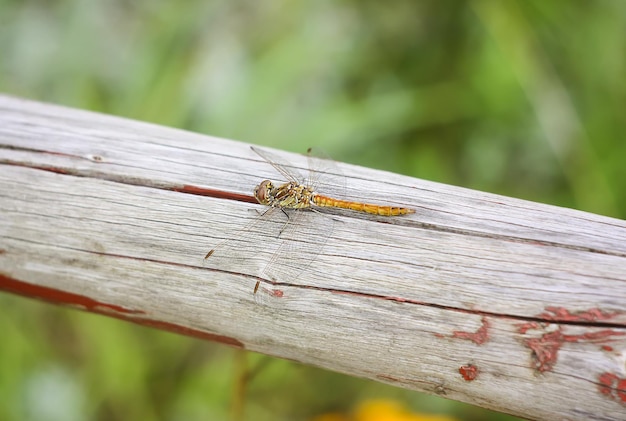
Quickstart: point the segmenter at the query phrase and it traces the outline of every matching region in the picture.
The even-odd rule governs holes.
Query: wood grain
[[[339,212],[330,216],[311,214],[306,221],[314,226],[331,220],[335,227],[321,252],[295,279],[267,276],[266,265],[281,242],[278,236],[249,237],[232,249],[239,254],[216,267],[202,259],[211,248],[232,237],[264,210],[250,198],[252,188],[263,178],[278,180],[278,174],[245,144],[104,115],[0,96],[0,289],[208,339],[353,375],[435,394],[532,419],[626,420],[626,222],[616,219],[454,187],[345,164],[338,164],[347,181],[347,199],[415,208],[415,214],[394,218]],[[304,171],[308,165],[305,156],[276,152]],[[257,298],[252,291],[259,280],[262,284]]]

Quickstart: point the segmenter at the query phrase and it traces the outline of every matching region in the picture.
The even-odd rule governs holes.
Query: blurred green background
[[[300,2],[277,1],[22,1],[0,0],[0,92],[300,152],[311,146],[321,147],[337,160],[398,172],[426,179],[622,218],[626,217],[626,35],[626,2],[620,0],[588,2],[552,1],[359,1],[355,0]],[[445,400],[141,327],[106,318],[0,294],[0,420],[227,420],[239,417],[252,420],[305,420],[328,412],[347,412],[366,399],[383,397],[396,400],[417,413],[447,413],[461,420],[504,420],[513,418]]]

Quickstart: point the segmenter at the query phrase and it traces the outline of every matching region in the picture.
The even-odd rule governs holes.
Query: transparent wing
[[[309,148],[307,154],[309,166],[309,173],[306,181],[307,185],[313,188],[316,192],[320,194],[334,197],[338,199],[345,199],[346,178],[336,163],[326,154],[322,150]]]
[[[280,286],[274,284],[293,284],[305,269],[310,268],[311,264],[320,254],[333,230],[334,221],[332,217],[308,210],[292,210],[288,209],[284,212],[279,208],[269,208],[266,212],[256,217],[243,228],[236,230],[230,238],[216,245],[204,260],[204,267],[230,272],[259,277],[265,280],[254,294],[257,302],[262,304],[275,295],[273,291]]]
[[[271,298],[276,296],[275,291],[281,287],[273,284],[294,284],[303,271],[315,271],[313,262],[318,258],[329,238],[336,222],[331,216],[309,210],[300,209],[296,210],[286,210],[289,218],[288,222],[280,233],[279,237],[281,241],[278,248],[262,271],[262,277],[271,283],[262,283],[255,295],[255,300],[260,304],[267,304]]]
[[[321,194],[334,196],[341,199],[345,197],[345,177],[335,162],[329,156],[319,149],[309,149],[307,152],[309,170],[307,178],[303,177],[299,170],[284,159],[268,151],[251,146],[251,149],[271,165],[284,177],[289,181],[294,181],[312,188],[317,192]]]
[[[294,181],[300,184],[304,183],[304,178],[300,172],[293,166],[288,162],[282,158],[270,152],[251,146],[251,149],[271,165],[288,181]]]

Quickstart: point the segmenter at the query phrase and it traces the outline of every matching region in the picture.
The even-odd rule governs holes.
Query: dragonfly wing
[[[263,277],[275,283],[286,283],[293,284],[303,271],[311,269],[312,262],[317,259],[332,233],[335,222],[332,217],[307,210],[287,210],[290,219],[280,234],[281,244],[263,270]],[[272,285],[260,287],[258,294],[268,297],[273,289]]]
[[[276,169],[285,179],[289,181],[293,181],[299,184],[303,183],[304,178],[300,172],[292,165],[288,162],[282,158],[270,152],[251,146],[251,149]]]
[[[277,235],[284,223],[285,219],[284,215],[278,208],[267,208],[263,213],[254,215],[251,220],[244,227],[229,233],[227,239],[216,244],[204,259],[203,266],[209,268],[227,272],[241,273],[253,276],[261,276],[265,264],[280,246],[280,240]]]
[[[334,197],[340,199],[345,198],[346,192],[346,180],[345,176],[337,164],[327,155],[322,151],[318,149],[309,149],[307,154],[309,163],[309,173],[307,181],[308,185],[312,187],[316,192],[322,195]]]

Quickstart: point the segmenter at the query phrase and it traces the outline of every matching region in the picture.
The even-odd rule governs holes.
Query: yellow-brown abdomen
[[[325,196],[317,195],[314,198],[315,205],[322,207],[332,207],[346,209],[383,216],[396,216],[414,213],[414,209],[399,207],[386,206],[341,200]]]

